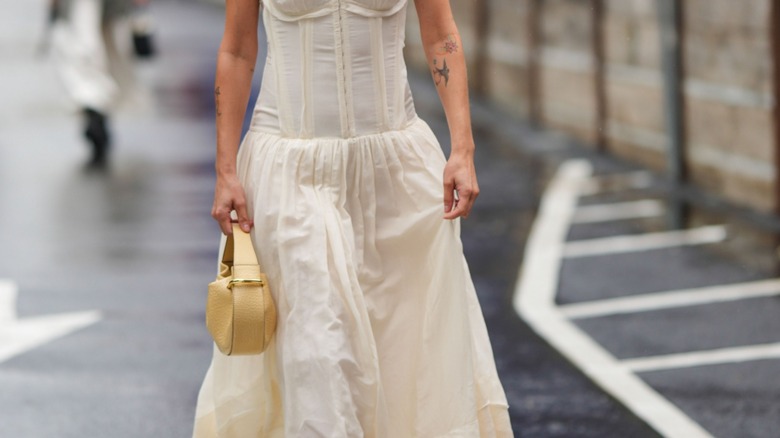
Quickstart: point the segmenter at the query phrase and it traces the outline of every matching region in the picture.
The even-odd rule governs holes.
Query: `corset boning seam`
[[[380,132],[388,129],[388,120],[387,116],[388,106],[386,85],[385,64],[382,35],[383,17],[373,17],[368,19],[370,22],[370,31],[372,67],[375,73],[374,80],[374,86],[377,128]]]
[[[403,53],[403,34],[405,31],[405,20],[397,20],[393,22],[394,26],[394,41],[402,41],[396,45],[395,61],[393,68],[393,91],[395,100],[393,104],[389,106],[392,127],[396,129],[403,124],[406,119],[406,111],[404,97],[406,86],[405,74],[403,75],[405,63]]]
[[[352,72],[350,67],[349,46],[347,20],[345,16],[346,12],[342,6],[342,0],[338,0],[338,8],[334,18],[334,25],[335,35],[337,78],[339,93],[340,117],[342,125],[342,136],[347,137],[354,137],[356,134],[356,129],[354,125],[354,116],[352,104],[352,94],[350,77]]]
[[[289,106],[290,101],[286,78],[282,72],[286,69],[283,68],[285,60],[275,36],[275,19],[273,15],[267,14],[268,19],[264,21],[268,30],[267,36],[270,43],[274,58],[273,62],[275,63],[274,69],[275,81],[278,92],[277,105],[279,113],[278,119],[279,129],[281,133],[286,136],[290,135],[294,131],[290,125],[292,120],[291,113]]]
[[[314,64],[313,59],[314,55],[313,50],[313,22],[310,20],[301,20],[298,23],[303,52],[302,57],[302,67],[303,73],[301,78],[302,84],[301,89],[302,93],[301,126],[300,133],[301,137],[308,138],[313,137],[316,128],[314,120],[313,77]]]

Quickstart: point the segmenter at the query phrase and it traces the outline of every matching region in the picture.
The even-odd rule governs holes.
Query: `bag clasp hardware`
[[[247,279],[237,278],[229,281],[228,286],[228,288],[232,288],[234,285],[239,284],[258,284],[262,287],[264,285],[264,281],[261,279]]]

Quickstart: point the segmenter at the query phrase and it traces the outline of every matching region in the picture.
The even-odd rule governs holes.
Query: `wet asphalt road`
[[[112,120],[116,140],[110,169],[104,174],[82,170],[88,151],[79,136],[77,115],[70,111],[50,64],[33,56],[43,0],[8,3],[15,21],[3,20],[0,41],[4,95],[0,118],[0,279],[14,280],[19,286],[17,309],[21,319],[95,309],[103,315],[99,322],[0,362],[0,437],[184,437],[190,435],[196,395],[211,354],[211,343],[203,323],[204,286],[214,275],[218,230],[209,217],[213,185],[213,113],[211,102],[214,58],[223,23],[219,8],[190,2],[167,1],[156,4],[162,57],[150,64],[138,65],[133,97]],[[528,328],[514,312],[511,301],[524,246],[541,194],[558,163],[572,155],[586,155],[596,163],[597,174],[630,171],[629,166],[573,150],[556,136],[519,138],[512,130],[499,130],[491,112],[476,104],[477,165],[482,193],[471,217],[462,224],[465,249],[489,329],[500,374],[508,396],[517,437],[650,437],[658,434],[599,389]],[[747,264],[723,254],[719,247],[674,249],[639,254],[567,260],[562,267],[558,301],[565,303],[636,293],[767,278],[774,274],[764,265]],[[580,326],[618,358],[744,343],[778,341],[772,315],[777,300],[730,303],[737,308],[704,307],[673,313],[603,317],[580,321]],[[643,378],[718,436],[770,436],[777,427],[777,361],[748,362],[738,370],[731,365],[647,373]],[[447,145],[447,129],[427,77],[411,75],[418,111]],[[664,221],[643,220],[572,227],[569,240],[666,228]],[[582,199],[586,204],[660,195],[651,187],[645,191],[627,190]],[[733,314],[736,323],[717,324],[721,313]],[[666,338],[670,342],[647,342],[647,338]],[[691,337],[690,322],[700,327]]]

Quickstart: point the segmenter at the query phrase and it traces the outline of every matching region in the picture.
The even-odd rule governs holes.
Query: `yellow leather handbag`
[[[242,231],[237,224],[233,224],[233,234],[227,237],[220,266],[220,272],[215,281],[209,284],[206,311],[206,325],[220,351],[226,355],[241,355],[260,354],[267,348],[275,331],[277,318],[276,311],[265,274],[261,272],[249,234]]]

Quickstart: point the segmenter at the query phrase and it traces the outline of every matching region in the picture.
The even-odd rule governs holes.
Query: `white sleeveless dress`
[[[239,149],[238,168],[255,224],[252,235],[261,265],[267,274],[280,315],[274,342],[262,356],[226,357],[216,351],[198,397],[194,437],[378,437],[382,438],[483,437],[512,437],[505,396],[497,375],[486,328],[462,251],[459,222],[444,220],[442,179],[445,157],[431,130],[416,114],[407,81],[403,55],[406,0],[265,0],[263,17],[269,45],[262,86],[250,130]]]

